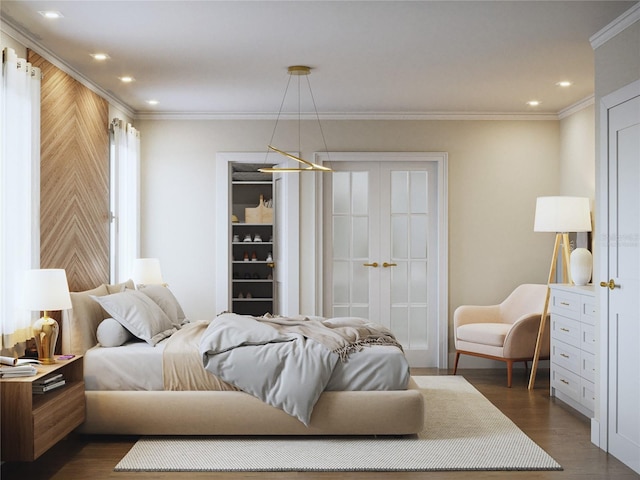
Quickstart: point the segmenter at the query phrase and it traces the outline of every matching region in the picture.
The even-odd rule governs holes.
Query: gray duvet
[[[208,326],[201,339],[200,350],[205,368],[212,374],[269,404],[286,412],[308,426],[315,403],[325,389],[355,389],[388,390],[405,389],[409,378],[409,369],[400,347],[391,333],[383,327],[372,324],[363,319],[355,318],[322,319],[318,317],[265,318],[226,313],[220,315]],[[353,386],[344,383],[351,357],[371,345],[394,351],[394,368],[379,377],[363,367],[363,362],[354,361]],[[334,379],[334,372],[340,377]]]

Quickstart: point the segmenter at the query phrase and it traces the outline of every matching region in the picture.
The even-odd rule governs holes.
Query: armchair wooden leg
[[[454,366],[453,375],[456,375],[457,371],[458,363],[460,357],[460,353],[458,352],[456,352],[455,360],[454,362]]]
[[[508,388],[511,388],[512,384],[513,363],[513,361],[511,360],[506,360],[507,366],[507,384]]]

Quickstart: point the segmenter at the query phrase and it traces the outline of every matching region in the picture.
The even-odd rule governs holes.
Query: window
[[[110,252],[111,276],[112,283],[117,283],[125,281],[130,278],[133,270],[133,260],[139,256],[140,244],[139,226],[140,154],[140,143],[139,132],[129,124],[119,119],[114,119],[111,124],[110,166],[110,183],[111,187],[110,198],[111,221],[110,238],[111,248]]]
[[[0,90],[0,304],[0,349],[9,349],[31,337],[31,320],[34,313],[22,308],[20,299],[22,278],[25,270],[39,267],[40,243],[40,86],[41,71],[15,55],[14,49],[6,48],[3,52],[2,76]]]

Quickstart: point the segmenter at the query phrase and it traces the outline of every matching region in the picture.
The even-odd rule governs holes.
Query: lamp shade
[[[539,232],[554,232],[558,233],[577,232],[590,232],[592,229],[591,225],[590,206],[589,198],[583,197],[556,196],[537,197],[534,225],[534,231]]]
[[[139,258],[134,260],[133,276],[133,280],[136,285],[143,285],[164,284],[161,272],[159,259],[155,258]]]
[[[66,273],[64,269],[34,269],[25,272],[24,298],[26,308],[33,311],[51,311],[64,310],[72,308]]]

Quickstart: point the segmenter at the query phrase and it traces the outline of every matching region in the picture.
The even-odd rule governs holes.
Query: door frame
[[[598,260],[594,266],[595,270],[593,280],[595,284],[601,281],[608,281],[609,277],[608,247],[609,243],[608,227],[609,221],[608,189],[609,149],[609,110],[640,95],[640,79],[601,98],[598,112],[599,124],[599,146],[596,173],[598,177],[596,184],[596,217],[602,229],[599,239],[595,245],[595,252]],[[608,425],[609,403],[609,340],[608,329],[609,319],[608,315],[609,301],[608,289],[601,288],[598,296],[599,302],[599,336],[598,343],[599,347],[598,376],[596,407],[597,416],[591,420],[591,441],[605,451],[609,451]]]
[[[216,191],[215,195],[217,208],[213,205],[216,227],[213,242],[214,243],[216,263],[214,267],[215,275],[214,303],[218,312],[229,310],[231,299],[230,291],[231,277],[230,263],[231,215],[230,163],[265,163],[265,153],[249,152],[217,152],[216,157],[216,177],[215,181]],[[286,291],[282,293],[284,305],[279,306],[280,310],[289,314],[299,314],[299,270],[298,266],[299,252],[299,177],[296,173],[282,176],[282,198],[276,198],[274,189],[274,206],[277,217],[283,221],[282,230],[287,232],[286,237],[278,240],[283,242],[283,246],[289,254],[286,258],[277,259],[280,277],[286,286]],[[279,166],[290,166],[287,160]],[[276,180],[274,173],[274,186]]]
[[[437,358],[437,368],[448,368],[448,328],[449,324],[448,305],[448,154],[444,152],[323,152],[314,154],[314,162],[320,164],[327,162],[434,162],[437,166],[438,207],[437,212],[438,233],[437,302],[436,310],[437,324]],[[322,316],[324,279],[322,278],[323,254],[323,175],[318,175],[315,182],[314,241],[316,283],[315,288],[316,295],[315,300],[316,310]]]

